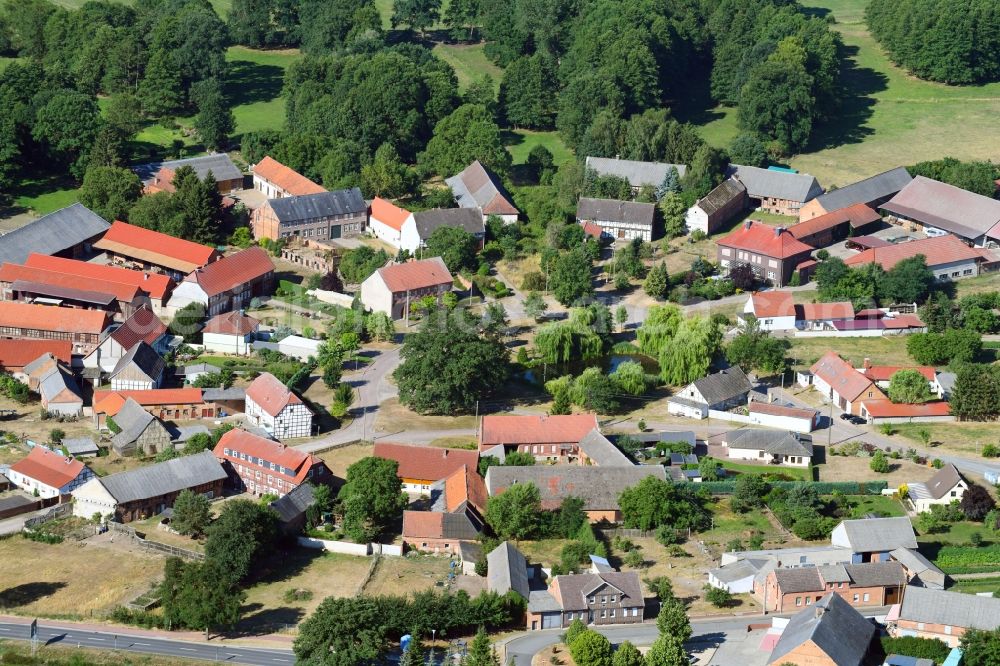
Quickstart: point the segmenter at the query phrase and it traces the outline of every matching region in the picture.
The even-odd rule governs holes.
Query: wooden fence
[[[145,534],[137,531],[132,527],[121,523],[113,522],[106,523],[110,530],[127,536],[142,548],[163,553],[169,556],[176,556],[184,559],[197,560],[204,560],[205,557],[203,553],[189,550],[175,546],[147,539]]]

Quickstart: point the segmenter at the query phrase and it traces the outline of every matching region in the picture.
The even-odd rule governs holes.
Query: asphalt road
[[[238,664],[275,666],[281,664],[294,664],[295,658],[291,650],[249,648],[220,644],[216,645],[158,638],[82,630],[63,627],[48,627],[38,624],[39,646],[56,645],[67,647],[84,647],[105,650],[115,649],[130,652],[163,655],[184,659],[211,661]],[[0,639],[30,640],[28,624],[0,623]]]

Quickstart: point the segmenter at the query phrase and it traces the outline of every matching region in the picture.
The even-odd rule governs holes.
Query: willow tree
[[[646,391],[648,383],[644,369],[640,363],[633,361],[628,361],[619,365],[611,376],[616,385],[625,393],[632,395],[642,395]]]
[[[658,356],[668,341],[674,337],[682,321],[681,309],[677,306],[672,304],[664,304],[651,307],[644,322],[637,331],[637,339],[641,351],[652,356]]]
[[[610,314],[605,306],[600,312],[592,306],[584,308],[575,308],[570,311],[570,316],[566,321],[550,323],[539,328],[535,338],[535,348],[543,361],[549,363],[559,363],[577,359],[589,359],[601,356],[605,351],[610,339]]]
[[[660,350],[659,359],[662,379],[665,383],[676,386],[685,385],[707,374],[715,356],[721,348],[722,333],[718,325],[710,320],[700,317],[693,317],[682,322],[673,337],[666,341]]]

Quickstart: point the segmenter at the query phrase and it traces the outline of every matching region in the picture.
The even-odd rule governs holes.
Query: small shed
[[[71,456],[76,458],[87,457],[92,457],[98,455],[99,449],[96,443],[90,437],[83,437],[79,438],[62,439],[62,445]]]

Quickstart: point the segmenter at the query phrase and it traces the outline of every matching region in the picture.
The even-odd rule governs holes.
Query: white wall
[[[379,274],[375,272],[362,283],[360,293],[361,301],[364,306],[374,312],[382,312],[393,318],[392,305],[392,294],[387,287]]]
[[[812,419],[799,417],[753,413],[749,414],[749,423],[767,426],[800,433],[806,434],[812,431]]]
[[[297,540],[299,545],[304,547],[316,549],[321,549],[331,552],[362,556],[367,556],[372,552],[369,543],[360,544],[349,542],[329,540],[323,540],[300,536]]]
[[[197,283],[192,282],[180,281],[173,291],[168,304],[168,307],[176,311],[193,302],[197,302],[207,306],[209,301],[208,296]]]
[[[714,587],[727,590],[732,594],[749,593],[753,591],[753,583],[754,577],[750,576],[727,583],[722,582],[711,573],[708,574],[708,583]]]
[[[708,215],[697,204],[688,209],[685,216],[685,221],[689,234],[698,229],[708,235]]]
[[[667,410],[669,415],[681,416],[690,418],[705,419],[709,412],[707,405],[701,406],[692,406],[668,401]]]
[[[415,254],[421,244],[421,240],[417,231],[415,222],[412,214],[403,224],[401,230],[401,235],[399,248],[407,250]]]
[[[369,228],[374,236],[388,243],[399,250],[401,241],[401,230],[397,230],[373,216],[369,216]],[[408,223],[409,217],[406,221]]]
[[[250,350],[250,345],[247,338],[252,339],[252,335],[246,336],[242,336],[214,333],[203,333],[203,345],[206,350],[228,354],[247,355]]]

